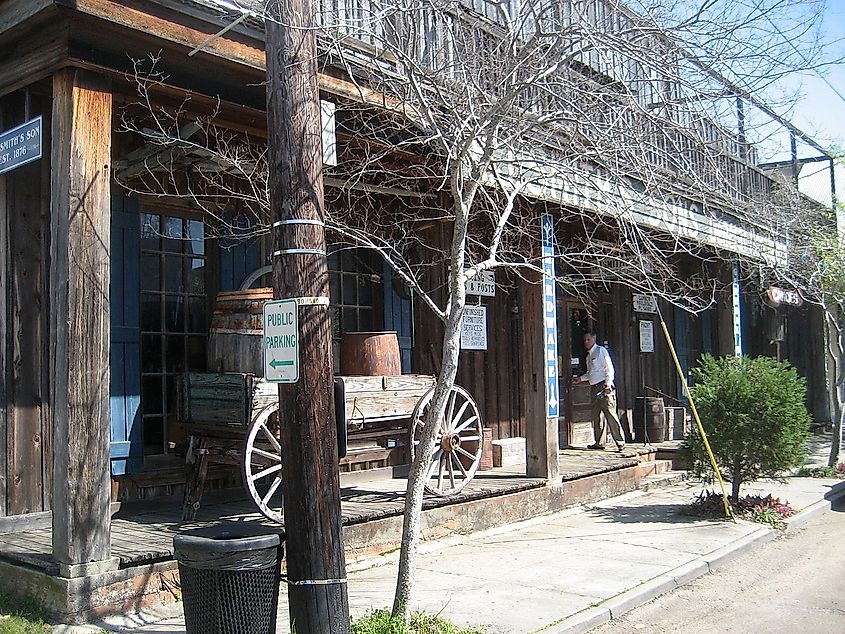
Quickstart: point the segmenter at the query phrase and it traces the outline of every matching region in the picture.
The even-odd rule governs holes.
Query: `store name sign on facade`
[[[803,303],[803,299],[799,293],[794,290],[790,290],[772,286],[767,289],[767,294],[772,303],[776,305],[786,305],[800,307]]]
[[[264,376],[267,381],[282,383],[296,383],[299,379],[299,346],[298,313],[296,300],[279,300],[265,303],[263,310],[264,325],[263,336]]]
[[[42,117],[39,116],[10,130],[0,133],[0,175],[9,172],[16,168],[41,158],[42,154]]]

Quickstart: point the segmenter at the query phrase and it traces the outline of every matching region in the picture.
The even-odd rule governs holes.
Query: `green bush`
[[[354,621],[351,628],[352,634],[483,634],[483,629],[474,627],[465,628],[457,626],[437,616],[418,612],[412,613],[410,628],[399,617],[393,617],[388,610],[378,610]]]
[[[710,445],[723,476],[732,483],[732,500],[738,501],[742,484],[766,477],[778,478],[784,471],[803,465],[811,419],[805,405],[806,382],[789,364],[767,357],[728,357],[717,359],[705,353],[694,371],[695,384],[692,393]],[[700,475],[712,474],[712,468],[699,434],[695,428],[685,442],[685,449],[690,453],[694,472]]]

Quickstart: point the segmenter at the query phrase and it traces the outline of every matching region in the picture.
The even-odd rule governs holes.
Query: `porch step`
[[[672,470],[672,464],[671,460],[661,460],[653,459],[641,461],[638,466],[639,477],[643,478],[668,472]]]
[[[675,485],[686,480],[690,477],[690,472],[683,470],[674,470],[649,476],[641,481],[640,486],[640,491],[651,491]]]

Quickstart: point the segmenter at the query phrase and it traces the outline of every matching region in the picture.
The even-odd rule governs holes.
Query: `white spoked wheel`
[[[443,422],[436,436],[433,454],[426,471],[425,490],[435,495],[446,496],[458,493],[470,482],[478,468],[482,452],[482,420],[476,403],[465,389],[456,385],[451,388],[447,401]],[[409,437],[412,459],[418,446],[425,424],[425,420],[434,392],[433,387],[418,402],[413,412]]]
[[[242,459],[244,482],[250,497],[264,517],[279,523],[283,523],[282,500],[281,446],[278,438],[279,424],[276,406],[269,406],[262,410],[250,425],[244,445]]]

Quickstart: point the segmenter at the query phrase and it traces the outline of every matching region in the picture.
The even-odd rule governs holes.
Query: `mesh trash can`
[[[178,563],[187,634],[275,634],[280,578],[281,540],[279,534],[259,534],[263,527],[219,526],[186,531],[174,536],[174,555]]]

